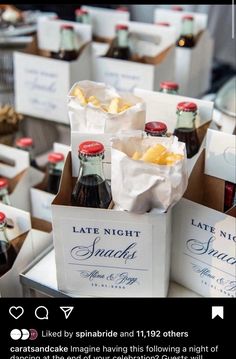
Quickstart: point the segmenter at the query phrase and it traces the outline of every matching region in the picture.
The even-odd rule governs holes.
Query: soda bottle
[[[178,5],[172,5],[171,10],[174,11],[183,11],[183,7],[182,7]]]
[[[166,93],[169,94],[178,94],[179,85],[177,83],[168,81],[164,81],[160,83],[160,92]]]
[[[57,194],[58,192],[60,181],[64,163],[64,155],[60,153],[54,152],[53,152],[48,155],[48,175],[47,192],[54,194]]]
[[[225,212],[235,205],[236,205],[236,184],[226,181],[225,183],[225,187],[224,204],[224,212]]]
[[[195,125],[195,121],[197,113],[197,104],[190,102],[182,102],[177,105],[177,122],[176,127],[174,131],[174,135],[178,137],[179,141],[184,142],[186,145],[187,158],[191,158],[198,152],[200,145]]]
[[[177,41],[176,45],[180,47],[191,48],[195,46],[195,40],[193,34],[194,20],[193,16],[189,15],[187,15],[182,18],[182,27],[181,34],[178,40]]]
[[[78,48],[79,48],[77,36],[74,30],[74,27],[70,25],[61,25],[60,38],[60,42],[59,51],[57,52],[52,52],[51,55],[53,58],[66,61],[72,61],[77,59],[78,55]]]
[[[0,178],[0,202],[4,202],[2,203],[6,205],[11,205],[11,204],[8,191],[8,180],[4,178]]]
[[[78,178],[72,193],[71,200],[72,205],[82,207],[104,208],[108,208],[111,201],[111,190],[106,180],[103,172],[102,161],[104,157],[104,146],[100,142],[94,141],[83,141],[79,146],[78,153],[80,161],[80,170]]]
[[[131,56],[130,50],[128,42],[128,26],[120,24],[118,25],[116,25],[116,33],[117,37],[116,40],[116,44],[115,44],[110,57],[118,59],[127,60],[129,60]]]
[[[0,276],[1,276],[9,270],[12,266],[17,255],[17,253],[15,249],[9,240],[7,236],[6,230],[7,224],[6,219],[6,215],[2,212],[0,212]]]
[[[167,131],[167,127],[165,123],[156,121],[152,121],[154,122],[149,122],[145,124],[145,131],[147,135],[152,136],[158,137],[162,137],[166,136]]]
[[[120,6],[116,8],[116,11],[124,12],[128,12],[129,11],[128,7],[124,6]]]
[[[91,22],[90,16],[88,11],[83,9],[78,8],[78,9],[75,10],[76,22],[86,24],[90,24]]]
[[[23,137],[25,138],[20,138],[16,140],[16,148],[26,151],[28,151],[30,156],[30,165],[35,168],[38,169],[39,169],[39,166],[38,166],[34,156],[33,150],[34,148],[33,139],[29,137]]]

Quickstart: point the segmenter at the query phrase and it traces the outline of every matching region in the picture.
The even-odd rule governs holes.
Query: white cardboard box
[[[202,152],[191,174],[188,187],[183,199],[173,208],[173,242],[171,276],[173,280],[206,297],[236,297],[236,286],[235,288],[236,274],[235,267],[236,263],[235,252],[236,230],[235,220],[236,214],[236,207],[232,207],[227,213],[224,213],[224,201],[225,181],[211,175],[209,169],[214,167],[208,167],[207,175],[204,173],[205,167],[205,155],[208,163],[212,162],[218,168],[218,157],[213,151],[209,153],[209,142],[207,137],[207,144],[206,152]],[[226,149],[228,145],[227,135],[223,133],[219,132],[222,135],[220,143],[224,143]],[[236,158],[232,167],[230,177],[235,170]],[[224,173],[224,167],[221,167],[221,173]]]
[[[207,22],[208,18],[207,14],[174,11],[166,9],[156,9],[154,13],[154,22],[161,21],[167,21],[172,25],[173,25],[176,31],[176,41],[180,35],[182,19],[183,15],[190,15],[194,16],[194,34],[196,37],[197,42],[194,48],[184,48],[176,47],[175,77],[175,81],[179,84],[179,94],[191,97],[198,97],[208,90],[210,86],[213,55],[213,41],[207,29]]]
[[[92,26],[93,34],[97,39],[110,40],[115,37],[115,28],[116,24],[125,21],[129,21],[130,17],[130,13],[129,12],[119,11],[112,9],[108,9],[91,6],[82,6],[82,9],[87,10],[89,13],[92,22]]]
[[[44,189],[45,189],[47,179],[47,175],[42,177],[40,181],[37,182],[30,190],[30,195],[32,212],[32,216],[43,220],[51,222],[52,221],[51,214],[51,204],[52,202],[55,197],[55,195],[45,191]],[[65,158],[70,150],[70,146],[58,143],[54,143],[53,146],[53,152],[58,152],[63,154]]]
[[[158,92],[144,90],[140,88],[134,88],[134,95],[141,97],[145,101],[146,105],[146,122],[153,121],[160,121],[166,123],[168,128],[168,132],[173,133],[177,122],[176,111],[177,104],[184,101],[197,103],[198,109],[198,114],[196,120],[196,126],[198,130],[198,134],[201,145],[198,154],[187,160],[188,164],[188,171],[190,175],[192,169],[200,154],[205,145],[205,134],[210,121],[211,122],[214,103],[210,101],[206,101],[188,97],[186,97]]]
[[[165,297],[168,291],[169,277],[171,233],[171,212],[160,215],[153,213],[141,215],[109,209],[98,209],[75,207],[69,206],[71,194],[75,179],[71,178],[71,157],[68,155],[64,169],[59,193],[53,202],[52,209],[54,243],[56,258],[58,288],[62,291],[76,295],[89,295],[101,297],[109,296],[132,297]]]
[[[31,207],[30,204],[30,188],[40,181],[41,181],[43,177],[43,173],[41,171],[37,170],[30,166],[29,153],[25,151],[21,150],[8,146],[0,144],[0,176],[7,178],[9,182],[9,194],[11,205],[16,208],[22,209],[22,210],[30,212]]]
[[[4,212],[8,217],[12,219],[15,225],[14,229],[8,230],[8,236],[10,241],[14,241],[14,246],[20,248],[13,265],[10,270],[3,275],[0,279],[0,297],[22,297],[23,293],[20,281],[20,273],[45,249],[52,243],[52,237],[51,228],[49,224],[43,221],[35,220],[31,221],[29,212],[22,211],[12,207],[0,204],[0,210]]]
[[[39,56],[39,49],[33,44],[27,48],[25,52],[14,52],[14,77],[15,105],[18,112],[40,118],[68,124],[69,122],[67,110],[67,95],[69,90],[75,81],[91,79],[91,70],[92,52],[91,43],[87,42],[81,49],[81,53],[76,61],[65,61]],[[45,22],[55,26],[54,21],[43,20]]]
[[[158,90],[161,81],[167,80],[174,81],[175,52],[175,33],[174,29],[167,28],[160,26],[135,22],[123,22],[128,25],[130,31],[139,32],[154,36],[161,38],[161,42],[158,48],[155,58],[152,58],[152,63],[142,63],[131,61],[122,60],[105,57],[97,57],[93,58],[93,72],[92,77],[94,81],[100,82],[104,82],[114,87],[118,90],[132,92],[135,87],[138,87],[149,90]]]

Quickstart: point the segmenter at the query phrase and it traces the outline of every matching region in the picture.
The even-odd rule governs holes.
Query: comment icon
[[[49,319],[48,316],[49,313],[47,308],[44,306],[38,306],[35,310],[35,317],[40,320],[47,320]]]

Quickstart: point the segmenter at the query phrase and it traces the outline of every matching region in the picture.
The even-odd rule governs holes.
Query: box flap
[[[53,150],[54,152],[58,152],[63,154],[66,160],[67,155],[71,148],[71,146],[65,145],[60,143],[56,143],[56,141],[53,145]]]
[[[88,11],[92,21],[92,30],[94,35],[98,37],[110,39],[115,37],[115,25],[118,23],[125,21],[129,21],[130,16],[129,12],[119,11],[111,9],[108,9],[90,6],[82,6],[82,10],[83,9]]]
[[[77,23],[72,21],[60,20],[52,20],[49,18],[43,18],[39,20],[37,26],[37,37],[38,45],[39,49],[43,50],[54,51],[58,51],[60,43],[60,26],[64,24],[69,24],[73,26],[76,33],[77,33],[79,42],[81,46],[87,42],[91,41],[92,37],[92,29],[91,25]]]
[[[208,175],[234,183],[236,183],[236,136],[219,131],[208,129],[207,133],[206,144],[205,172]]]
[[[154,23],[166,21],[175,27],[176,31],[176,39],[180,36],[182,20],[182,17],[186,15],[192,15],[194,18],[194,35],[196,35],[201,31],[206,29],[207,27],[208,15],[206,14],[193,12],[181,11],[180,12],[171,10],[172,9],[166,9],[156,8],[154,12]]]
[[[13,147],[1,144],[0,145],[0,176],[9,177],[7,178],[12,178],[19,174],[30,166],[30,164],[29,153],[25,151],[17,149]]]
[[[146,122],[153,121],[161,121],[166,123],[168,128],[169,132],[173,132],[175,128],[176,124],[176,107],[179,102],[188,101],[196,103],[198,107],[198,114],[196,120],[196,127],[199,127],[212,120],[212,114],[214,103],[210,101],[201,100],[193,98],[157,92],[145,90],[138,88],[134,88],[134,95],[141,97],[145,101],[146,105]]]

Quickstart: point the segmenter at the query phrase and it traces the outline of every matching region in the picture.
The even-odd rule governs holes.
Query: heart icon
[[[19,306],[18,307],[14,306],[13,306],[9,308],[9,312],[11,316],[15,319],[17,319],[21,317],[23,315],[24,311],[23,307]]]

